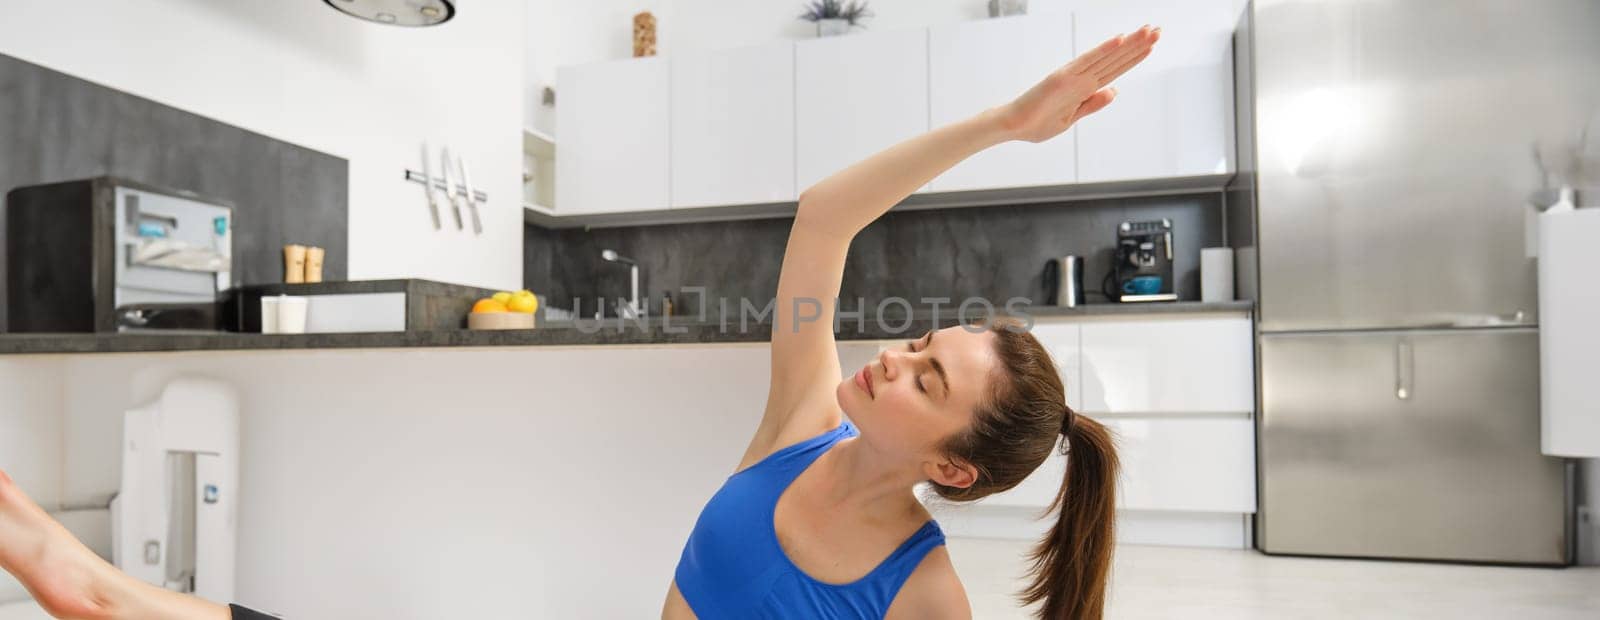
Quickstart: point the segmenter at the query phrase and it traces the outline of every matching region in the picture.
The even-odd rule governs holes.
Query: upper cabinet
[[[560,69],[557,132],[562,145],[556,166],[557,216],[787,203],[825,177],[901,141],[1008,102],[1085,49],[1148,22],[1164,27],[1156,52],[1117,82],[1118,100],[1065,133],[1041,144],[1011,142],[979,153],[933,180],[923,191],[946,192],[1042,187],[1045,193],[1072,195],[1074,184],[1126,181],[1114,191],[1138,194],[1140,180],[1191,177],[1191,183],[1209,184],[1233,170],[1232,3],[1226,0],[1074,0],[1075,11],[983,20],[919,29],[889,30],[676,56],[621,60]],[[639,220],[703,217],[695,213],[646,215]],[[950,205],[975,204],[966,197],[953,197]]]
[[[671,57],[671,206],[692,207],[782,202],[795,200],[795,44],[785,43],[707,53],[688,54]]]
[[[1078,122],[1078,183],[1231,173],[1234,169],[1232,61],[1233,12],[1229,2],[1185,0],[1121,0],[1085,3],[1075,14],[1075,38],[1077,51],[1088,50],[1118,33],[1130,32],[1147,23],[1162,27],[1161,38],[1151,56],[1114,83],[1119,95],[1109,107]]]
[[[802,191],[834,172],[928,129],[928,30],[920,29],[877,32],[800,41],[796,44],[795,83],[796,177],[798,190]]]
[[[931,28],[929,35],[929,73],[931,126],[938,127],[967,118],[1011,100],[1074,57],[1072,14],[1062,13],[975,21]],[[1063,184],[1076,182],[1075,130],[1043,143],[1011,142],[983,151],[956,166],[929,184],[932,191],[952,191]]]
[[[562,98],[557,120],[557,137],[563,141],[557,161],[557,213],[561,215],[666,209],[669,204],[669,112],[669,66],[665,57],[615,61],[560,69],[557,76],[558,90]]]

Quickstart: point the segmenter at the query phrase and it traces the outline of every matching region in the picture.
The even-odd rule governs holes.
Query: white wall
[[[191,373],[224,381],[240,390],[242,422],[238,591],[240,602],[295,618],[651,618],[659,609],[687,534],[705,501],[734,469],[758,421],[767,386],[769,349],[763,345],[680,346],[628,347],[130,354],[0,358],[0,389],[37,380],[61,397],[25,397],[9,389],[0,390],[0,412],[33,410],[35,419],[59,419],[65,433],[63,495],[71,503],[104,496],[120,482],[121,412],[155,398],[168,380]],[[877,350],[870,343],[841,346],[845,368],[856,368]],[[45,472],[6,467],[20,478]]]
[[[0,22],[0,52],[250,130],[350,160],[349,278],[419,277],[497,288],[521,288],[520,125],[524,48],[524,5],[516,0],[465,1],[458,18],[436,28],[412,29],[373,24],[342,15],[317,0],[6,0]],[[481,237],[452,228],[434,232],[420,184],[403,181],[403,168],[419,168],[422,141],[464,154],[476,182],[491,198],[482,208],[485,230]]]
[[[60,364],[55,359],[42,358],[0,357],[0,470],[12,477],[16,484],[48,510],[59,505],[64,440],[60,414],[62,395]],[[7,574],[0,571],[0,604],[28,598],[26,591]]]

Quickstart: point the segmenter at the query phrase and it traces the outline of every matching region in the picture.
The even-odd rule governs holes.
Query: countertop
[[[471,347],[707,344],[767,342],[770,338],[769,323],[751,321],[748,330],[742,330],[735,316],[725,327],[717,322],[675,318],[665,323],[656,317],[643,324],[613,319],[601,321],[553,322],[531,330],[479,331],[460,329],[419,330],[404,332],[272,335],[248,333],[208,333],[0,334],[0,354],[119,353],[204,351]],[[1252,301],[1236,301],[1219,303],[1173,302],[1134,304],[1095,304],[1071,308],[1036,306],[1025,311],[1037,320],[1071,318],[1128,317],[1216,313],[1250,313],[1255,309]],[[957,324],[953,313],[938,316],[922,315],[844,320],[835,334],[838,341],[889,340],[914,337],[929,329]]]

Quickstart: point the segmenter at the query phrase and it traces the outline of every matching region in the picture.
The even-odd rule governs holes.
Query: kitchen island
[[[283,335],[217,334],[6,335],[1,338],[0,403],[0,465],[45,507],[98,504],[119,488],[123,412],[150,402],[174,379],[197,376],[230,385],[241,403],[238,596],[243,603],[296,617],[372,617],[394,612],[427,617],[504,617],[511,608],[530,617],[643,617],[655,614],[697,511],[736,466],[758,422],[770,375],[767,327],[741,331],[735,321],[725,333],[717,323],[685,324],[683,333],[629,324],[586,333],[573,326],[506,332],[439,330],[398,333]],[[1221,305],[1190,304],[1034,309],[1037,333],[1059,359],[1075,408],[1124,426],[1127,455],[1147,472],[1213,472],[1217,459],[1165,469],[1165,462],[1139,453],[1143,444],[1169,452],[1183,436],[1198,437],[1182,456],[1228,452],[1250,463],[1249,302]],[[1033,535],[1007,518],[1038,513],[1038,490],[1030,487],[995,505],[1004,513],[940,516],[949,533]],[[915,315],[904,334],[844,327],[837,349],[846,374],[871,361],[885,342],[916,336],[935,321]],[[1131,480],[1129,500],[1151,510],[1212,488],[1209,479],[1187,480],[1183,497],[1151,494],[1174,479]],[[404,596],[460,581],[479,595],[445,602]],[[392,567],[406,563],[441,567],[426,580]],[[1245,395],[1242,403],[1206,395],[1217,385]],[[1236,525],[1245,507],[1183,505],[1185,509],[1227,510]],[[1253,489],[1253,470],[1230,471],[1228,478]],[[1143,350],[1186,345],[1176,355]],[[1196,412],[1171,411],[1175,401],[1190,403]],[[1131,522],[1124,537],[1138,535],[1143,522]]]
[[[108,353],[208,351],[473,347],[703,344],[768,342],[771,322],[752,319],[743,327],[736,315],[723,320],[688,317],[639,321],[616,319],[551,322],[540,328],[525,330],[474,331],[461,329],[438,329],[389,332],[318,334],[257,334],[228,332],[57,334],[0,334],[0,354]],[[1252,312],[1253,301],[1210,302],[1183,302],[1138,304],[1092,304],[1074,307],[1039,306],[1027,308],[1025,313],[1039,320],[1075,319]],[[953,325],[957,322],[954,309],[946,308],[935,317],[926,311],[896,316],[849,318],[842,321],[836,333],[838,341],[885,340],[916,337],[928,329]]]

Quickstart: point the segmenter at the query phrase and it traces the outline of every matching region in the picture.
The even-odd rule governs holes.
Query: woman
[[[1011,140],[1042,141],[1058,135],[1079,119],[1108,105],[1116,93],[1108,84],[1148,55],[1160,32],[1149,27],[1110,40],[1074,60],[1010,103],[897,145],[817,184],[803,194],[786,252],[772,337],[772,379],[764,415],[737,471],[706,506],[684,550],[663,610],[666,618],[827,617],[966,618],[971,612],[936,525],[911,492],[924,480],[949,501],[972,501],[1017,485],[1049,456],[1064,434],[1071,460],[1056,502],[1059,519],[1033,553],[1033,575],[1021,598],[1046,618],[1095,618],[1101,615],[1111,554],[1116,456],[1105,428],[1068,410],[1062,385],[1047,351],[1031,336],[1002,321],[975,332],[959,326],[934,331],[891,351],[840,383],[830,315],[799,322],[785,312],[798,299],[830,300],[837,296],[850,238],[896,203],[957,162],[992,145]],[[140,582],[116,570],[71,536],[0,472],[0,567],[16,576],[50,615],[60,618],[254,619],[262,616],[238,606],[223,606]]]
[[[809,322],[796,319],[799,300],[833,300],[839,291],[848,246],[855,235],[897,202],[968,156],[1008,140],[1044,141],[1112,102],[1115,92],[1107,84],[1148,56],[1160,30],[1147,27],[1112,39],[1077,58],[1008,104],[896,145],[813,186],[802,194],[780,275],[772,340],[771,384],[763,418],[737,470],[706,505],[686,545],[663,609],[663,618],[881,617],[922,619],[971,617],[969,606],[935,523],[912,492],[924,480],[946,500],[971,501],[1015,487],[1049,456],[1063,434],[1070,449],[1069,469],[1055,502],[1061,514],[1034,552],[1031,582],[1020,598],[1046,618],[1093,618],[1101,616],[1111,554],[1116,456],[1105,428],[1068,410],[1062,384],[1049,355],[1035,338],[1002,321],[978,331],[958,326],[930,332],[902,347],[889,350],[842,382],[829,313]]]

